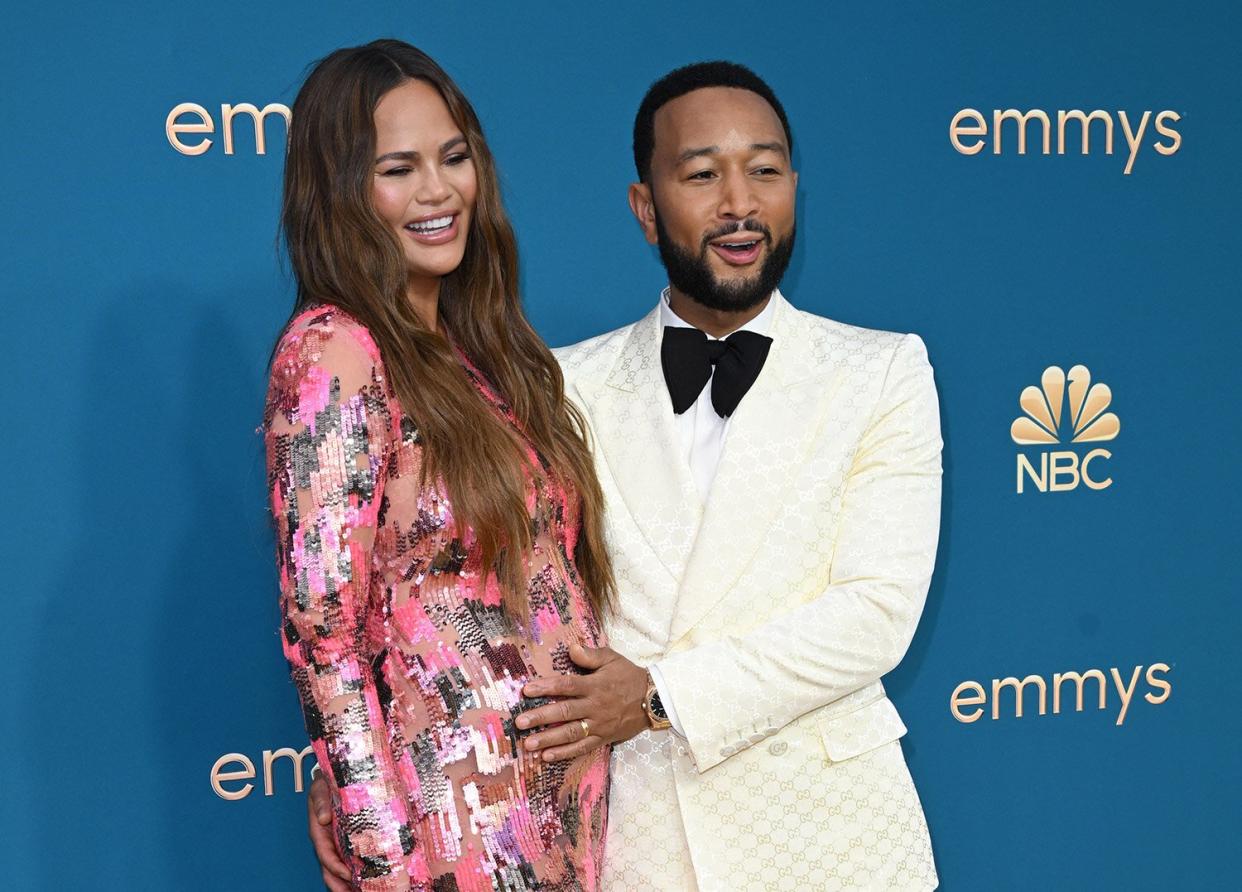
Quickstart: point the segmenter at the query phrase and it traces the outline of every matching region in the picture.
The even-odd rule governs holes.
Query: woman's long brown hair
[[[400,243],[374,210],[371,196],[376,140],[373,111],[386,92],[413,78],[435,86],[466,139],[477,171],[478,193],[461,265],[442,279],[438,312],[446,332],[500,392],[558,482],[571,485],[581,501],[581,528],[573,558],[591,604],[601,616],[611,604],[615,586],[603,536],[603,495],[594,470],[585,420],[565,396],[560,366],[524,316],[518,292],[517,244],[501,200],[495,165],[473,107],[448,75],[427,54],[401,41],[386,39],[332,53],[317,64],[294,101],[284,176],[282,230],[297,283],[295,315],[308,305],[333,303],[365,325],[378,345],[389,380],[402,407],[418,429],[424,451],[424,479],[443,479],[459,525],[473,528],[485,568],[497,573],[507,608],[519,618],[527,614],[524,566],[534,544],[525,496],[528,475],[546,472],[529,466],[515,436],[473,387],[448,341],[421,320],[406,297],[406,264]]]

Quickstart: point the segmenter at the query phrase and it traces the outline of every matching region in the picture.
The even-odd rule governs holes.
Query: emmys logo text
[[[165,129],[167,139],[173,148],[183,155],[200,156],[210,149],[214,141],[208,134],[217,134],[217,121],[204,106],[190,102],[183,102],[173,107],[167,115]],[[219,133],[223,139],[224,154],[232,156],[235,152],[234,129],[238,116],[250,125],[253,135],[254,152],[258,155],[266,155],[266,120],[269,115],[276,114],[283,118],[286,136],[291,117],[291,108],[279,103],[270,103],[260,109],[253,104],[244,102],[239,104],[221,104],[219,116]]]
[[[254,789],[253,781],[257,775],[255,762],[244,754],[235,752],[222,755],[214,763],[210,772],[210,781],[213,791],[222,799],[233,801],[246,798]],[[275,794],[274,768],[278,760],[286,760],[291,768],[293,792],[302,793],[304,789],[304,758],[314,752],[309,745],[300,751],[287,747],[271,750],[263,750],[261,759],[264,795],[269,797]],[[312,755],[310,772],[312,776],[319,767]]]
[[[1004,712],[1011,712],[1014,718],[1023,718],[1024,703],[1037,705],[1038,715],[1046,715],[1050,698],[1052,714],[1059,714],[1062,710],[1064,684],[1073,682],[1074,712],[1084,712],[1088,682],[1092,682],[1098,710],[1109,709],[1110,691],[1115,691],[1117,704],[1116,726],[1123,725],[1139,687],[1140,676],[1144,681],[1147,689],[1141,698],[1152,705],[1164,704],[1169,698],[1173,686],[1165,677],[1172,670],[1168,664],[1158,662],[1145,668],[1138,664],[1127,674],[1115,667],[1109,668],[1108,677],[1101,669],[1090,669],[1084,672],[1072,671],[1053,673],[1050,684],[1040,675],[1029,675],[1020,680],[1013,676],[992,679],[990,687],[990,718],[998,721]],[[959,723],[968,724],[976,722],[988,711],[989,690],[979,681],[967,680],[956,686],[949,699],[950,712]],[[1013,691],[1011,708],[1003,705],[1007,688]],[[1028,685],[1034,693],[1033,697],[1024,699]]]
[[[983,112],[972,108],[963,108],[954,115],[949,126],[949,139],[955,150],[964,155],[975,155],[982,152],[990,135],[993,154],[1000,155],[1004,150],[1004,122],[1011,120],[1010,137],[1016,138],[1017,154],[1025,155],[1027,150],[1028,127],[1034,122],[1038,124],[1042,154],[1051,155],[1053,125],[1051,116],[1043,110],[993,109],[990,133],[987,118]],[[1155,114],[1145,110],[1136,122],[1122,109],[1116,115],[1129,152],[1123,174],[1130,175],[1150,124],[1153,132],[1168,140],[1154,139],[1149,146],[1162,156],[1174,155],[1181,146],[1182,135],[1168,123],[1177,123],[1182,117],[1175,111],[1165,110]],[[1067,154],[1067,135],[1077,134],[1080,138],[1080,154],[1090,155],[1092,142],[1092,123],[1096,124],[1096,146],[1102,138],[1105,154],[1114,154],[1114,115],[1099,108],[1088,113],[1078,109],[1056,111],[1056,131],[1057,155]]]
[[[1042,374],[1040,387],[1028,386],[1021,392],[1019,404],[1024,413],[1012,422],[1011,439],[1020,446],[1038,446],[1067,443],[1073,445],[1111,441],[1119,434],[1120,423],[1116,414],[1105,411],[1111,403],[1112,391],[1105,383],[1092,383],[1090,371],[1084,365],[1075,365],[1067,373],[1057,366],[1048,367]],[[1057,492],[1075,490],[1081,483],[1094,490],[1103,490],[1114,482],[1098,464],[1112,457],[1108,449],[1096,447],[1082,455],[1073,450],[1041,450],[1038,454],[1038,468],[1027,453],[1018,452],[1016,490],[1021,495],[1028,480],[1039,492]]]

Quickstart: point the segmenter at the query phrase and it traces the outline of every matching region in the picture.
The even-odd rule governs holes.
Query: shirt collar
[[[751,320],[739,327],[736,331],[749,331],[766,336],[774,313],[775,299],[780,293],[778,289],[773,292],[763,310]],[[671,308],[669,302],[670,290],[667,286],[662,292],[659,304],[662,326],[669,326],[690,328],[694,327],[679,317]],[[715,340],[709,333],[707,338]]]

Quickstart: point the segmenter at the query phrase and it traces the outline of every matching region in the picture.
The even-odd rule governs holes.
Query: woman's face
[[[439,279],[457,268],[463,256],[477,194],[476,170],[466,140],[437,89],[422,80],[408,80],[382,96],[375,110],[376,146],[372,198],[377,214],[393,230],[404,250],[411,292],[438,293]]]

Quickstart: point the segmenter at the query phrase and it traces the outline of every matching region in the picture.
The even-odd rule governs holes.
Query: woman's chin
[[[431,258],[424,256],[412,258],[407,255],[407,266],[408,276],[411,280],[428,279],[439,279],[454,272],[461,264],[462,257],[460,253],[446,257],[435,257]]]

